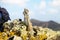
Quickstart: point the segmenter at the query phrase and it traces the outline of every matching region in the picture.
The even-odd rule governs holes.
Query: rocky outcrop
[[[9,14],[5,8],[1,8],[0,6],[0,31],[2,32],[4,28],[3,29],[3,25],[2,27],[3,23],[8,22],[6,21],[10,20]]]

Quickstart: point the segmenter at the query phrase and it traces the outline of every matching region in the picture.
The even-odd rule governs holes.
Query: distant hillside
[[[31,19],[32,25],[35,26],[35,25],[38,26],[46,27],[50,28],[54,30],[60,30],[60,24],[53,21],[49,21],[45,22],[46,21],[40,21],[35,19]]]

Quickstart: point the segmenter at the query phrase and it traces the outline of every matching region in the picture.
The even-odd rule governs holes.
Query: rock
[[[4,23],[8,21],[9,20],[10,20],[9,14],[7,10],[5,8],[1,8],[0,6],[0,30],[2,33],[4,29],[3,24]]]
[[[12,40],[22,40],[22,38],[18,36],[14,36],[14,39]]]

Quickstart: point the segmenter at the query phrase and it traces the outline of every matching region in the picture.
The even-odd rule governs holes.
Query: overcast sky
[[[31,18],[43,21],[47,21],[52,20],[57,22],[60,23],[60,0],[0,0],[0,6],[6,8],[10,15],[10,18],[13,20],[19,18],[23,19],[23,12],[24,8],[30,9],[29,10],[30,18]]]

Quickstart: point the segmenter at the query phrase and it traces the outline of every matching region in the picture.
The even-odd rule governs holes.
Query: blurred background
[[[32,19],[36,19],[42,21],[48,21],[52,20],[56,22],[60,23],[60,0],[0,0],[0,7],[2,7],[6,9],[9,13],[11,19],[13,20],[19,18],[23,19],[23,12],[24,8],[30,9],[29,10],[30,18]]]

